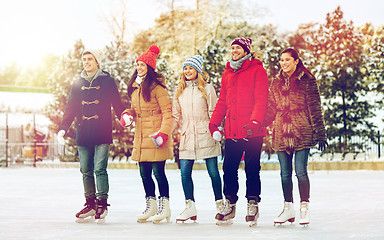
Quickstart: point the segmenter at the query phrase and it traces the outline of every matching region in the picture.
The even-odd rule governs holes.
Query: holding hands
[[[129,127],[133,122],[133,120],[135,116],[136,115],[134,110],[132,109],[128,109],[124,111],[121,116],[120,121],[120,125],[123,127]]]

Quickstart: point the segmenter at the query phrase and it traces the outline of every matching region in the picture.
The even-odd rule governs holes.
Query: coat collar
[[[241,68],[237,71],[236,72],[236,73],[239,72],[243,71],[253,66],[262,65],[262,62],[260,60],[252,58],[245,60],[243,63]],[[230,62],[227,62],[225,69],[230,71],[234,71],[230,65]]]

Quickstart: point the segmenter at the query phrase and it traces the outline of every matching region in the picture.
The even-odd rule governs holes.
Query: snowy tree
[[[167,60],[163,58],[159,58],[157,61],[157,72],[161,73],[164,77],[166,81],[166,85],[168,92],[171,98],[174,94],[174,91],[177,84],[177,80],[178,76],[177,73],[175,76],[175,72],[169,68]],[[181,65],[180,68],[181,70]]]
[[[384,75],[384,25],[381,25],[375,28],[370,24],[366,24],[361,29],[365,36],[365,53],[367,54],[366,69],[366,74],[368,75],[372,85],[371,84],[372,89],[378,92],[384,93],[384,81],[383,83]]]
[[[226,48],[222,47],[221,42],[214,39],[211,39],[206,45],[205,49],[202,51],[197,50],[199,54],[203,57],[204,63],[203,62],[204,71],[208,73],[209,77],[209,81],[214,87],[217,93],[219,93],[221,88],[221,76],[225,69],[225,65],[226,63],[224,58],[226,53]]]
[[[364,65],[363,44],[363,34],[355,28],[352,22],[348,22],[343,19],[343,13],[339,6],[335,11],[326,15],[326,24],[321,24],[305,37],[309,44],[313,55],[310,59],[310,68],[316,76],[322,96],[323,96],[324,114],[327,130],[327,134],[331,144],[329,150],[333,150],[339,152],[345,152],[363,148],[362,145],[353,146],[350,141],[353,136],[370,137],[374,136],[375,126],[369,121],[373,116],[374,106],[367,100],[366,96],[369,91],[368,86],[363,76],[362,67]]]
[[[54,125],[50,127],[53,132],[57,132],[59,126],[65,109],[65,107],[72,83],[74,80],[80,77],[80,74],[83,68],[81,58],[84,51],[84,46],[81,40],[78,40],[74,45],[73,49],[69,50],[67,55],[61,57],[55,69],[48,79],[48,87],[50,88],[50,92],[54,95],[54,102],[49,105],[46,110],[46,114],[53,124]],[[75,140],[76,136],[76,131],[73,123],[66,135],[68,138],[68,144],[65,146],[67,151],[71,152],[72,154],[76,156],[77,149]]]
[[[130,100],[127,94],[127,85],[136,68],[135,59],[135,55],[131,56],[128,50],[128,44],[119,38],[116,38],[116,40],[110,43],[105,49],[105,55],[103,63],[101,66],[102,69],[110,73],[111,77],[115,79],[123,104],[127,108],[131,106]],[[121,127],[118,119],[113,110],[112,115],[113,122],[112,125],[113,143],[110,148],[110,156],[130,156],[133,146],[134,129],[133,125],[127,128]]]

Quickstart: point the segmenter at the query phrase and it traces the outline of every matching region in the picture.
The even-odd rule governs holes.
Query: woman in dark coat
[[[323,151],[327,146],[325,129],[321,107],[321,102],[317,83],[315,78],[304,66],[296,51],[290,48],[282,52],[280,61],[281,69],[277,78],[272,81],[269,92],[267,112],[263,125],[268,127],[273,121],[273,139],[272,148],[277,152],[280,164],[280,168],[281,180],[285,203],[283,212],[275,219],[275,223],[293,222],[295,218],[293,203],[292,162],[294,156],[295,171],[298,181],[300,197],[300,224],[305,225],[309,223],[308,206],[309,200],[310,184],[307,172],[307,165],[310,148],[318,144],[319,150]]]

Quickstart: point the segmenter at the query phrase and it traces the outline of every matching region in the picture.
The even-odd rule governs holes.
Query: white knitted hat
[[[95,49],[87,49],[89,50],[85,50],[82,55],[83,57],[85,53],[86,54],[88,53],[92,54],[95,58],[96,62],[100,65],[103,57],[103,54],[101,50]]]

